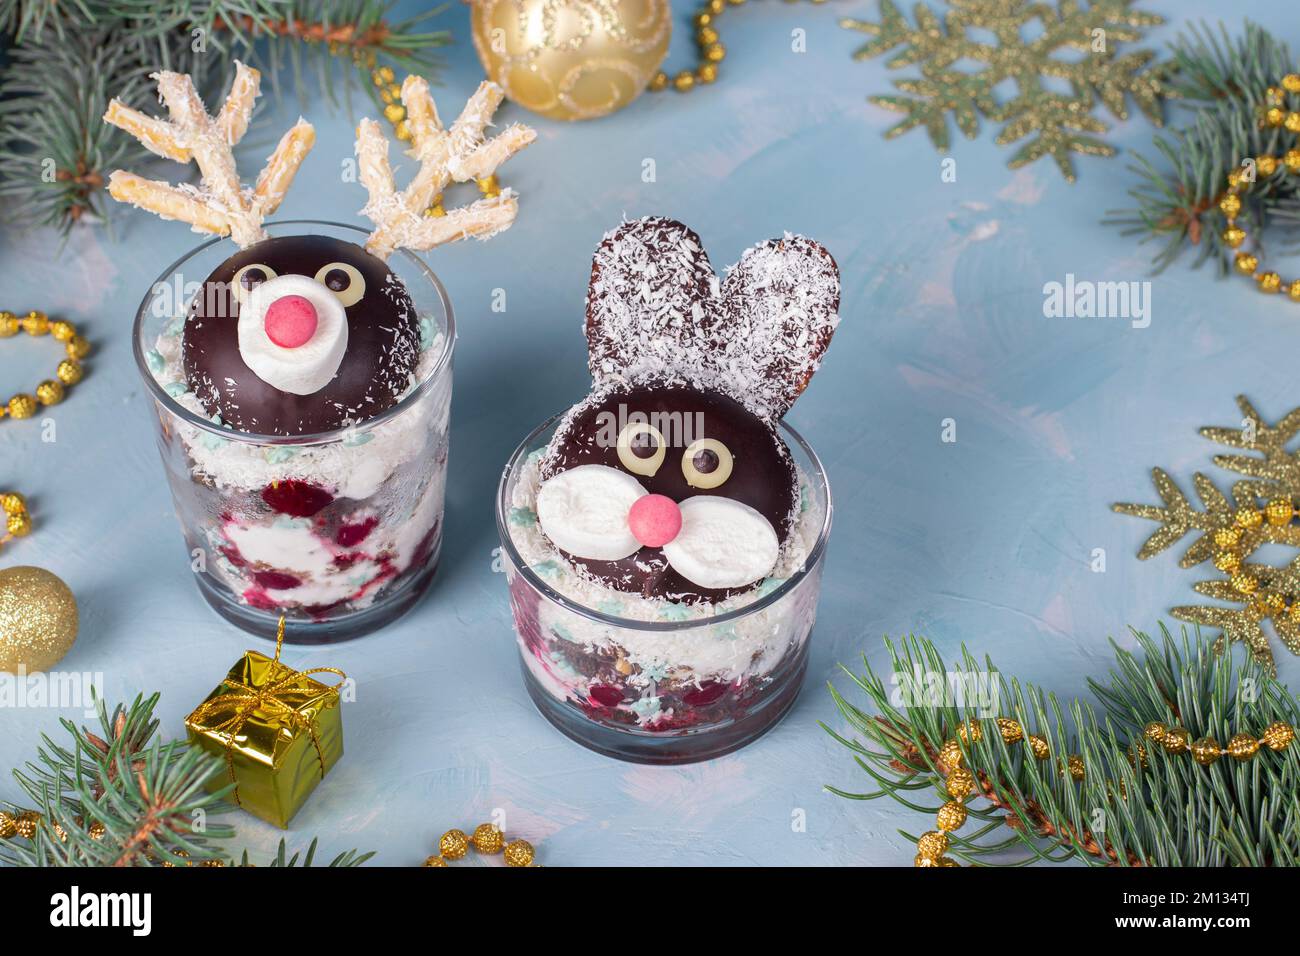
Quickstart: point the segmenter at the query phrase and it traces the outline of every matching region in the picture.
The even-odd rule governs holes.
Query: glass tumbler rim
[[[822,491],[825,501],[825,512],[815,542],[802,566],[776,589],[754,602],[717,615],[680,621],[649,621],[611,615],[586,606],[551,587],[527,564],[519,553],[509,532],[507,516],[511,506],[507,497],[512,477],[537,438],[557,425],[566,413],[562,412],[548,418],[530,432],[512,453],[502,473],[496,497],[496,522],[504,553],[519,574],[546,599],[578,615],[598,623],[623,629],[670,633],[717,625],[743,618],[772,606],[800,585],[820,564],[824,556],[832,523],[833,509],[831,490],[823,464],[813,449],[795,429],[783,420],[779,424],[779,430],[805,453],[811,466],[811,476]]]
[[[422,259],[405,249],[396,249],[396,254],[415,267],[429,283],[440,302],[446,326],[442,351],[430,373],[396,404],[377,415],[357,424],[317,433],[298,435],[271,435],[227,429],[185,408],[164,390],[148,367],[143,339],[143,326],[148,317],[148,309],[156,288],[167,281],[183,264],[216,244],[227,240],[229,236],[215,236],[190,249],[166,267],[150,285],[140,303],[133,324],[133,353],[138,370],[153,398],[172,414],[195,428],[228,439],[255,445],[292,445],[323,444],[343,439],[361,427],[369,429],[395,418],[407,409],[417,404],[434,386],[451,361],[456,341],[455,317],[449,295],[437,275]],[[369,231],[353,224],[311,219],[288,219],[268,222],[263,225],[271,229],[296,226],[328,227],[367,236]]]

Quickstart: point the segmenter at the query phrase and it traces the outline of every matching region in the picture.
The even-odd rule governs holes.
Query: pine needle
[[[862,800],[887,796],[922,814],[935,811],[902,796],[922,785],[944,801],[944,774],[932,759],[968,719],[982,718],[987,732],[962,745],[963,759],[981,785],[967,805],[972,819],[986,821],[951,835],[951,855],[978,865],[1021,865],[1039,861],[1128,866],[1292,866],[1300,857],[1300,746],[1275,752],[1265,748],[1244,764],[1226,756],[1209,767],[1145,742],[1145,761],[1133,757],[1146,723],[1160,722],[1226,743],[1236,733],[1258,734],[1275,721],[1300,726],[1298,703],[1264,664],[1244,656],[1213,652],[1210,640],[1184,630],[1178,639],[1162,626],[1158,640],[1134,631],[1136,653],[1114,644],[1115,664],[1107,679],[1087,682],[1102,711],[1077,700],[1065,706],[1053,695],[1003,676],[990,661],[982,665],[963,649],[961,660],[948,665],[931,642],[915,637],[888,646],[891,673],[901,679],[889,685],[864,662],[865,674],[854,681],[868,699],[865,710],[830,689],[842,717],[869,745],[826,728],[833,738],[847,744],[879,789],[860,794],[829,787],[831,793]],[[995,690],[996,714],[945,696],[942,700],[903,693],[901,700],[890,699],[897,687],[951,687],[955,677]],[[1049,741],[1049,758],[1037,761],[1024,743],[1006,743],[989,716],[1007,716],[1019,721],[1025,734],[1039,734]],[[1074,753],[1083,757],[1086,773],[1080,782],[1064,771],[1065,759]],[[924,762],[899,762],[893,755],[903,750],[927,756]]]

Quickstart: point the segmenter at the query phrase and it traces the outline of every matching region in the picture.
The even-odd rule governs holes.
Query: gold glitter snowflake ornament
[[[947,0],[948,12],[943,19],[923,3],[916,4],[914,27],[890,0],[880,0],[880,23],[844,18],[840,25],[873,37],[853,54],[855,59],[870,59],[902,47],[886,64],[891,70],[918,64],[922,76],[894,81],[904,96],[872,96],[869,102],[907,116],[885,134],[888,139],[923,125],[937,149],[948,149],[950,115],[967,139],[977,136],[980,116],[1004,125],[995,140],[1000,146],[1029,138],[1008,162],[1015,169],[1051,154],[1067,181],[1076,180],[1070,153],[1111,156],[1116,150],[1092,135],[1106,133],[1108,126],[1092,114],[1098,99],[1119,120],[1127,119],[1126,101],[1130,96],[1153,124],[1161,125],[1161,99],[1172,95],[1164,83],[1165,66],[1147,67],[1156,54],[1146,50],[1117,55],[1117,44],[1141,39],[1141,29],[1163,23],[1159,16],[1130,9],[1133,0],[1095,0],[1085,7],[1073,0],[1053,4],[1028,0]],[[1070,93],[1052,90],[1050,78],[1066,81]],[[999,84],[1010,82],[1016,89],[1009,97],[1000,96]],[[952,67],[969,63],[982,66],[974,73]]]
[[[1204,437],[1228,447],[1260,454],[1218,454],[1212,459],[1217,466],[1247,476],[1233,483],[1230,500],[1204,474],[1196,473],[1192,480],[1203,509],[1199,511],[1162,469],[1153,468],[1153,481],[1164,505],[1115,504],[1114,511],[1160,522],[1161,526],[1143,545],[1137,556],[1144,560],[1171,547],[1189,533],[1200,532],[1179,561],[1184,568],[1211,561],[1223,576],[1195,584],[1197,593],[1236,606],[1210,605],[1173,607],[1171,614],[1181,620],[1222,630],[1216,649],[1222,650],[1226,641],[1243,641],[1258,660],[1272,665],[1273,658],[1263,621],[1268,620],[1289,651],[1300,655],[1300,555],[1280,567],[1248,560],[1263,546],[1272,544],[1300,549],[1300,511],[1300,454],[1285,447],[1300,431],[1300,407],[1292,411],[1273,426],[1266,425],[1245,396],[1236,399],[1244,416],[1241,429],[1206,427],[1199,431]]]

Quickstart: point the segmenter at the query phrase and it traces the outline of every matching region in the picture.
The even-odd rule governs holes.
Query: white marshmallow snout
[[[246,365],[261,379],[279,390],[298,395],[310,395],[324,388],[336,375],[347,349],[348,329],[346,311],[336,295],[323,284],[308,276],[292,274],[274,277],[253,288],[240,309],[237,330],[239,351]],[[294,348],[285,348],[272,341],[266,330],[266,319],[269,308],[280,298],[291,295],[305,298],[315,310],[317,325],[315,332],[307,342]]]
[[[640,546],[628,525],[627,516],[634,502],[647,493],[638,481],[628,473],[602,465],[583,465],[558,474],[542,483],[537,498],[538,518],[544,532],[557,547],[577,557],[598,560],[619,560],[636,552]]]
[[[742,502],[719,496],[695,496],[681,502],[682,528],[675,538],[663,546],[664,555],[673,569],[696,585],[712,589],[743,588],[767,576],[778,562],[780,544],[776,530],[762,514]]]
[[[767,577],[778,561],[780,545],[776,530],[762,514],[742,502],[720,496],[704,495],[689,498],[679,504],[683,524],[677,535],[662,548],[665,559],[674,570],[699,587],[713,589],[741,588]],[[648,493],[636,478],[624,471],[603,465],[582,465],[556,475],[541,484],[536,504],[539,523],[544,533],[559,549],[582,559],[617,561],[636,553],[641,546],[628,524],[628,514],[635,502]]]

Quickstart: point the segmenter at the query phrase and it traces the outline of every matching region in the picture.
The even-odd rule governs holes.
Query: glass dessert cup
[[[557,416],[539,426],[513,453],[499,485],[496,513],[525,686],[539,712],[566,736],[603,755],[649,764],[678,764],[710,759],[743,747],[776,725],[794,704],[803,683],[832,515],[831,498],[825,472],[815,453],[793,429],[782,423],[781,432],[801,473],[803,503],[798,525],[807,532],[804,559],[788,577],[766,579],[755,591],[718,608],[712,616],[682,619],[699,612],[673,604],[652,609],[640,596],[589,586],[587,603],[567,594],[562,584],[572,573],[557,560],[540,560],[532,530],[536,517],[516,504],[532,469],[563,417]],[[620,615],[639,608],[645,619]]]
[[[180,365],[180,333],[193,291],[235,250],[227,238],[208,240],[166,268],[145,297],[135,320],[133,353],[155,409],[160,450],[195,579],[204,598],[223,618],[251,633],[273,639],[281,615],[286,616],[286,641],[319,644],[358,637],[386,625],[412,607],[428,587],[437,569],[442,537],[455,328],[451,304],[438,278],[418,257],[399,249],[387,263],[406,287],[421,323],[421,356],[414,385],[392,408],[356,425],[310,435],[261,435],[236,431],[206,417],[194,394],[187,391]],[[269,236],[320,235],[363,244],[367,230],[343,224],[309,221],[285,221],[265,225]]]

